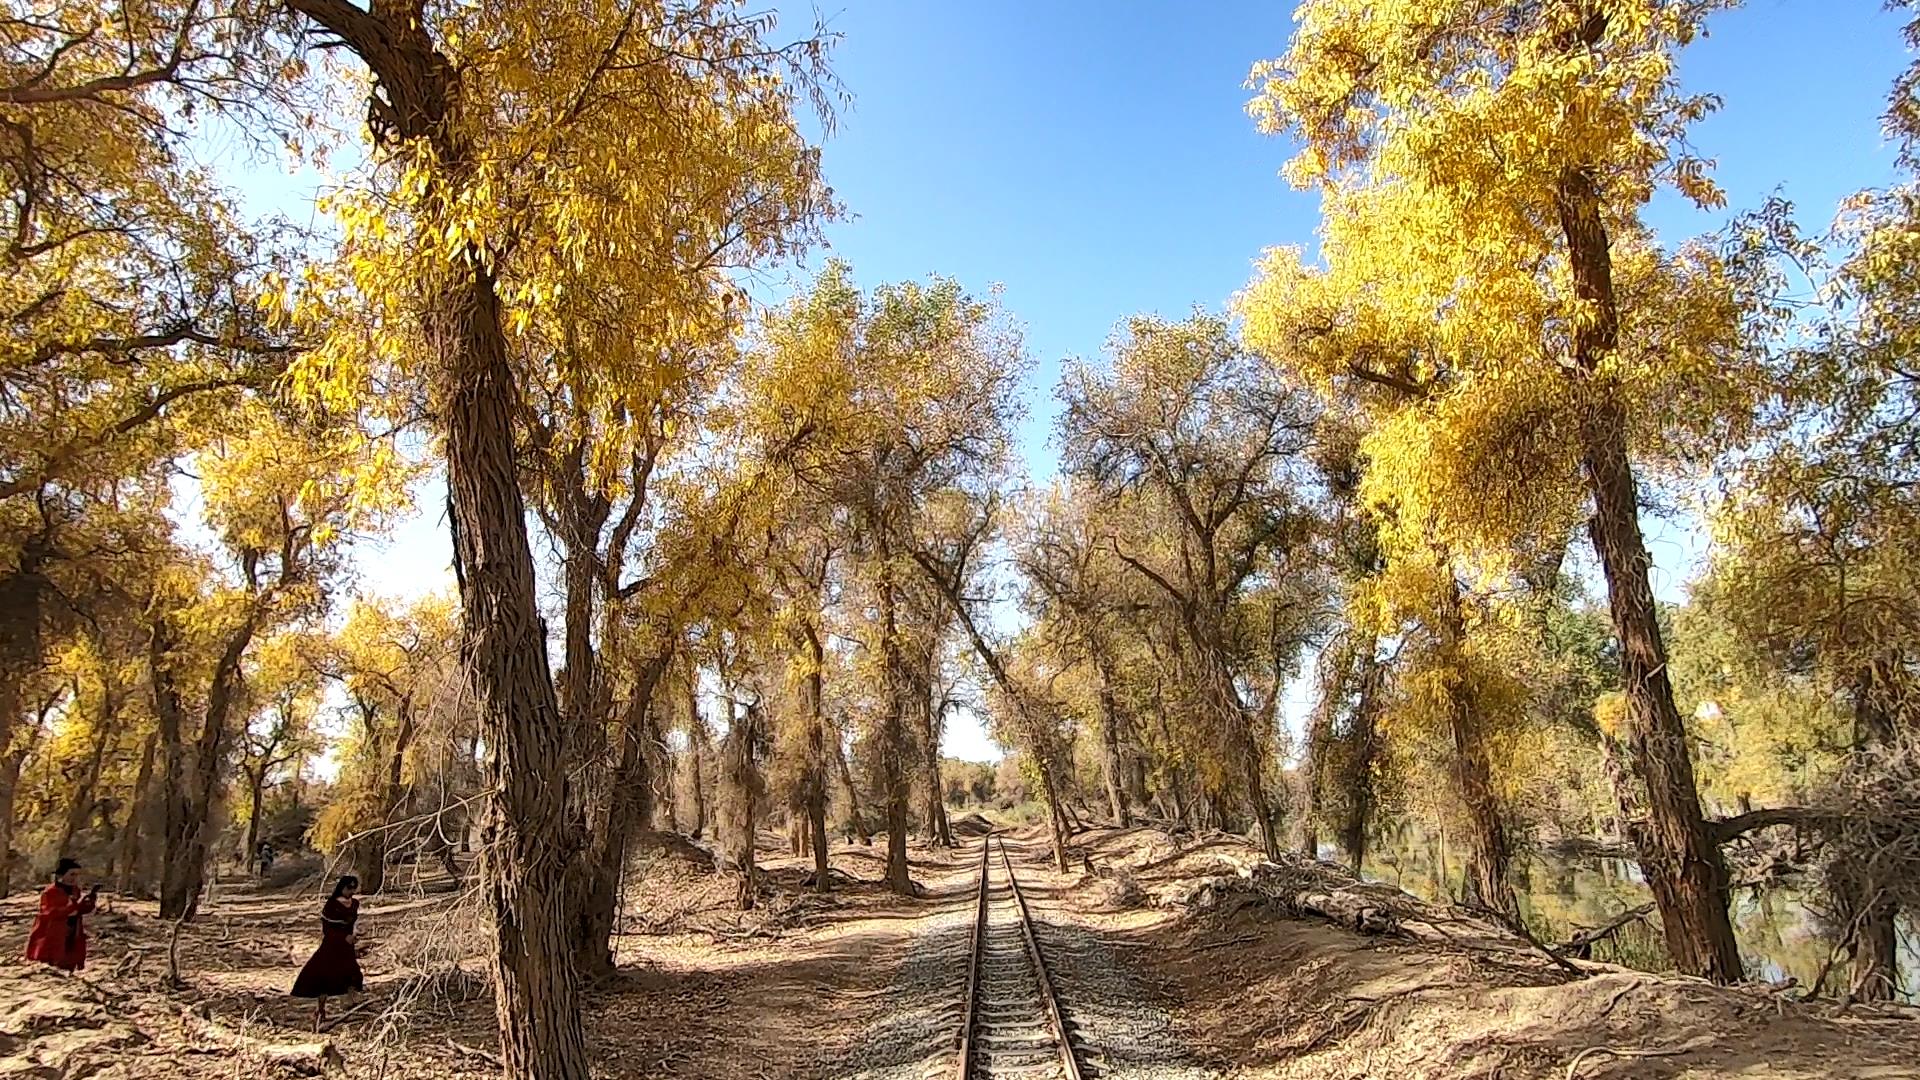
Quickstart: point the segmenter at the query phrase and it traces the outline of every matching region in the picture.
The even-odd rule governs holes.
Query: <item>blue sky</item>
[[[1002,282],[1006,307],[1024,324],[1035,367],[1020,447],[1036,480],[1053,471],[1051,392],[1064,357],[1096,355],[1115,321],[1138,310],[1178,315],[1196,303],[1217,308],[1248,279],[1252,260],[1267,245],[1312,242],[1318,204],[1277,177],[1291,147],[1256,133],[1244,110],[1244,76],[1253,62],[1285,51],[1292,7],[1283,3],[1059,3],[858,1],[819,10],[842,40],[834,67],[854,100],[824,150],[828,178],[853,216],[829,228],[831,253],[849,259],[863,285],[943,272],[978,290]],[[1880,136],[1877,120],[1891,79],[1906,62],[1896,19],[1871,0],[1760,0],[1715,18],[1708,37],[1682,54],[1682,78],[1689,88],[1721,94],[1725,107],[1694,130],[1695,149],[1713,159],[1733,210],[1754,206],[1776,191],[1798,203],[1805,225],[1818,229],[1845,193],[1892,179],[1892,153]],[[447,542],[436,491],[421,517],[362,561],[367,585],[380,592],[418,593],[446,581]],[[1650,524],[1658,590],[1673,599],[1699,546],[1696,528],[1681,523]],[[1675,241],[1719,223],[1664,197],[1648,213],[1662,236]],[[251,196],[281,205],[298,194],[299,181],[255,175],[244,182]],[[949,751],[968,757],[997,756],[974,725],[955,724]],[[807,13],[789,8],[782,32],[803,32]]]

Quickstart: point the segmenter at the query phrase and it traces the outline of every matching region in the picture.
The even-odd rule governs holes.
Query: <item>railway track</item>
[[[952,1075],[956,1080],[1080,1080],[1088,1074],[1079,1063],[1004,842],[994,836],[983,837],[977,912],[973,930],[959,1057]],[[1003,886],[995,887],[993,851],[997,845]]]

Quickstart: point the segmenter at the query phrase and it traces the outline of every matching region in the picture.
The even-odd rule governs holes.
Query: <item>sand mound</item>
[[[975,838],[987,835],[994,830],[992,823],[978,813],[970,813],[950,821],[949,826],[952,834],[959,837]]]

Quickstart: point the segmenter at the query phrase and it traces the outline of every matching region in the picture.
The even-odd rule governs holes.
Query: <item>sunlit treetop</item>
[[[254,296],[264,274],[291,257],[286,229],[243,222],[226,194],[189,156],[195,118],[212,108],[253,118],[280,99],[264,90],[300,68],[267,45],[276,8],[195,0],[107,5],[83,0],[30,0],[0,16],[0,224],[0,311],[10,328],[0,350],[0,497],[138,471],[152,461],[193,445],[240,389],[269,389],[282,368],[287,344],[266,331]]]
[[[1662,182],[1706,205],[1720,201],[1682,137],[1714,102],[1678,90],[1673,55],[1720,3],[1375,3],[1317,0],[1301,6],[1292,50],[1255,70],[1253,112],[1264,130],[1295,135],[1306,144],[1289,168],[1295,183],[1320,188],[1325,204],[1317,263],[1296,247],[1270,250],[1237,306],[1250,344],[1327,395],[1361,403],[1374,419],[1365,443],[1370,501],[1400,503],[1399,519],[1479,554],[1562,543],[1580,514],[1582,425],[1602,405],[1622,403],[1632,454],[1655,469],[1696,470],[1744,431],[1765,378],[1749,330],[1777,313],[1766,300],[1777,281],[1750,229],[1717,241],[1665,246],[1637,221],[1638,208]],[[1577,297],[1562,213],[1570,176],[1597,189],[1619,322],[1616,346],[1587,369],[1576,354],[1576,331],[1597,317],[1593,305]]]
[[[1488,224],[1473,232],[1520,231],[1556,220],[1553,191],[1541,183],[1568,168],[1589,169],[1618,206],[1643,203],[1662,179],[1705,206],[1722,202],[1700,162],[1680,148],[1684,130],[1718,104],[1715,98],[1679,90],[1674,52],[1699,36],[1710,13],[1734,6],[1735,0],[1551,0],[1520,4],[1482,0],[1310,0],[1296,9],[1293,46],[1285,56],[1255,65],[1248,84],[1259,92],[1248,108],[1264,132],[1296,135],[1305,144],[1287,171],[1300,186],[1320,186],[1356,168],[1375,181],[1398,177],[1448,194],[1466,219],[1485,217]]]
[[[1019,332],[999,304],[997,291],[980,299],[949,278],[884,285],[862,294],[844,263],[830,262],[811,289],[769,314],[748,357],[727,417],[757,454],[792,471],[798,480],[861,506],[863,512],[879,511],[876,500],[916,499],[935,489],[981,477],[1006,466],[1018,380],[1027,363]]]
[[[327,204],[346,229],[341,260],[287,284],[287,313],[298,323],[327,331],[323,345],[296,364],[293,383],[301,393],[341,407],[366,403],[385,380],[433,373],[422,317],[435,282],[478,265],[495,278],[513,362],[525,378],[571,400],[573,414],[594,425],[595,457],[609,480],[626,461],[628,425],[677,392],[698,352],[725,347],[747,312],[733,274],[788,257],[813,241],[833,202],[798,122],[808,104],[825,105],[825,41],[814,37],[774,46],[774,19],[719,0],[620,4],[599,0],[567,5],[514,0],[478,5],[430,5],[425,13],[433,42],[457,74],[458,100],[450,104],[452,161],[423,140],[399,139],[379,97],[369,116],[376,152]]]

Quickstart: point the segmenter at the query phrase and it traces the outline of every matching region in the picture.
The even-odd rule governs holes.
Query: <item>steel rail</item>
[[[1033,930],[1027,905],[1019,886],[1003,841],[999,844],[1002,860],[1019,913],[1021,929],[1033,963],[1036,977],[1068,1080],[1082,1080],[1082,1073],[1074,1053],[1041,950]]]
[[[989,859],[992,843],[992,834],[983,837],[976,915],[971,938],[966,993],[963,1005],[963,1020],[961,1029],[959,1058],[955,1080],[971,1080],[975,1049],[974,1033],[982,953],[984,948],[989,904]]]

